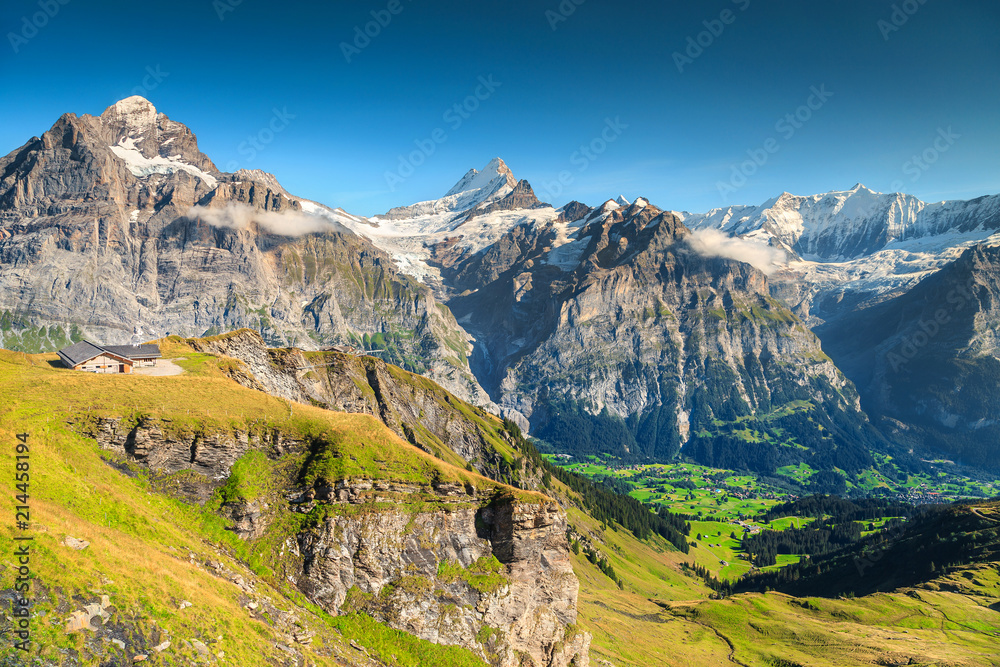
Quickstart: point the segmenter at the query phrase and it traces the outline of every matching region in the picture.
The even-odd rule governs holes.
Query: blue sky
[[[489,3],[419,0],[282,4],[257,0],[205,0],[158,3],[87,0],[5,0],[0,16],[4,38],[0,48],[0,154],[43,132],[64,112],[97,114],[118,99],[140,91],[168,116],[193,128],[204,151],[220,166],[271,170],[291,192],[365,215],[442,195],[464,172],[501,155],[519,178],[529,179],[541,199],[560,205],[574,198],[592,205],[619,194],[647,197],[661,207],[699,212],[730,203],[759,203],[784,191],[808,194],[864,184],[879,191],[901,190],[931,201],[1000,193],[1000,5],[993,0],[905,0],[642,2],[579,0]]]

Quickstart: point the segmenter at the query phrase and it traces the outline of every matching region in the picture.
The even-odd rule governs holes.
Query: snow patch
[[[159,156],[152,158],[147,158],[136,148],[134,139],[129,136],[120,140],[118,144],[110,147],[111,151],[118,157],[123,160],[131,173],[140,178],[144,178],[156,173],[163,174],[170,174],[179,171],[185,171],[201,179],[213,188],[217,186],[218,182],[216,178],[196,167],[181,160],[179,155],[167,157]]]

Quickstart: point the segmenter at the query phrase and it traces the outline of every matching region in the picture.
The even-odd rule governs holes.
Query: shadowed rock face
[[[561,269],[546,262],[555,233],[543,228],[516,228],[482,254],[453,270],[460,287],[473,291],[448,303],[478,341],[476,374],[505,414],[542,434],[557,412],[576,409],[597,419],[602,412],[624,421],[632,434],[623,454],[664,459],[674,455],[695,432],[717,421],[764,413],[792,401],[808,401],[819,411],[867,429],[854,388],[821,351],[818,340],[787,308],[770,297],[765,275],[747,264],[727,259],[702,257],[687,246],[688,230],[672,215],[640,200],[625,208],[608,207],[589,212],[577,237],[579,264]],[[856,449],[868,449],[861,441],[849,443]]]
[[[463,645],[476,651],[491,664],[506,667],[523,664],[517,654],[528,654],[535,665],[553,667],[588,664],[589,635],[566,636],[566,626],[575,623],[578,585],[569,560],[565,514],[554,505],[501,501],[482,508],[414,514],[391,512],[328,519],[318,530],[299,536],[297,546],[303,565],[295,583],[312,599],[334,614],[346,607],[363,610],[397,628],[438,643]],[[493,557],[501,564],[490,583],[468,582],[447,569],[474,572]],[[497,632],[484,641],[483,627]]]
[[[376,334],[393,336],[389,359],[429,375],[459,395],[481,403],[488,400],[469,371],[465,356],[469,348],[468,337],[426,287],[398,273],[391,259],[366,240],[334,224],[312,220],[310,228],[323,231],[296,236],[282,235],[286,222],[302,219],[302,201],[288,194],[271,175],[251,170],[222,174],[200,150],[191,130],[159,113],[143,98],[130,98],[110,107],[99,117],[64,114],[49,131],[0,160],[0,317],[6,313],[0,346],[39,352],[64,346],[70,337],[89,337],[109,344],[127,343],[138,325],[146,339],[171,334],[194,336],[248,327],[257,330],[272,344],[314,348]],[[217,213],[213,216],[191,215],[192,206]],[[241,215],[226,217],[234,205]]]
[[[977,246],[966,251],[960,258],[903,294],[879,303],[855,308],[835,322],[817,330],[833,358],[857,385],[867,410],[880,418],[885,430],[929,457],[943,455],[963,463],[997,469],[996,443],[1000,435],[1000,397],[995,389],[1000,376],[1000,336],[996,324],[1000,319],[1000,248]]]
[[[176,434],[169,423],[147,418],[134,423],[115,418],[99,418],[78,424],[78,430],[95,438],[100,446],[152,471],[156,485],[195,502],[205,503],[227,479],[236,460],[251,449],[262,450],[280,471],[267,496],[225,503],[218,509],[241,539],[282,543],[270,566],[331,614],[362,610],[393,627],[433,642],[467,647],[496,667],[520,667],[525,654],[539,667],[587,666],[590,635],[575,631],[578,584],[570,563],[566,515],[553,501],[541,497],[529,503],[494,493],[496,489],[480,492],[473,484],[434,483],[426,488],[418,484],[362,479],[320,480],[304,491],[296,485],[295,462],[318,444],[286,437],[282,432],[258,433],[239,430]],[[319,524],[290,535],[273,532],[286,530],[288,513],[307,514],[319,504],[329,509]]]

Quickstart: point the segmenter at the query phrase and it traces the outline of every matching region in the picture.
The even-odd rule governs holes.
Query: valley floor
[[[679,563],[687,557],[663,544],[657,546],[641,543],[621,530],[605,529],[580,513],[572,514],[572,525],[587,532],[608,556],[624,585],[622,590],[584,557],[574,557],[574,568],[581,582],[579,624],[592,633],[591,664],[621,667],[743,665],[747,666],[858,667],[874,665],[948,665],[954,667],[984,667],[1000,664],[1000,571],[995,565],[973,567],[917,588],[851,599],[797,598],[777,592],[742,594],[719,600],[698,580],[684,573]]]

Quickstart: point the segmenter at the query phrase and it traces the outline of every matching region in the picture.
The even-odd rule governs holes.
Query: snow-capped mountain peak
[[[629,200],[624,197],[623,195],[619,195],[618,197],[612,200],[621,206],[629,206],[630,204]]]
[[[100,118],[105,125],[114,127],[118,130],[119,138],[140,136],[150,131],[156,131],[157,110],[146,98],[139,96],[132,96],[117,102],[109,107],[102,113]]]
[[[511,193],[518,183],[510,169],[503,160],[498,157],[492,160],[480,171],[472,169],[468,172],[440,199],[424,201],[407,206],[393,208],[382,216],[378,216],[372,220],[384,219],[389,220],[418,218],[423,216],[462,213],[483,206],[500,199]]]
[[[499,189],[495,186],[506,184],[513,188],[517,182],[508,166],[501,158],[495,157],[480,171],[471,168],[445,195],[446,197],[470,191]]]
[[[438,266],[442,259],[432,259],[436,252],[447,250],[451,255],[458,256],[477,252],[489,246],[511,229],[522,224],[546,224],[555,220],[560,215],[552,206],[538,202],[526,181],[519,183],[505,162],[499,157],[493,159],[481,170],[471,169],[441,198],[394,208],[385,214],[367,219],[344,220],[343,224],[392,255],[403,272],[422,280],[427,278],[436,279],[440,277]]]
[[[153,174],[166,174],[184,171],[197,177],[213,188],[217,185],[219,172],[213,163],[198,150],[196,138],[189,128],[158,112],[150,101],[140,96],[130,96],[111,105],[97,118],[102,128],[110,149],[116,156],[124,161],[128,169],[137,177],[144,178]]]

